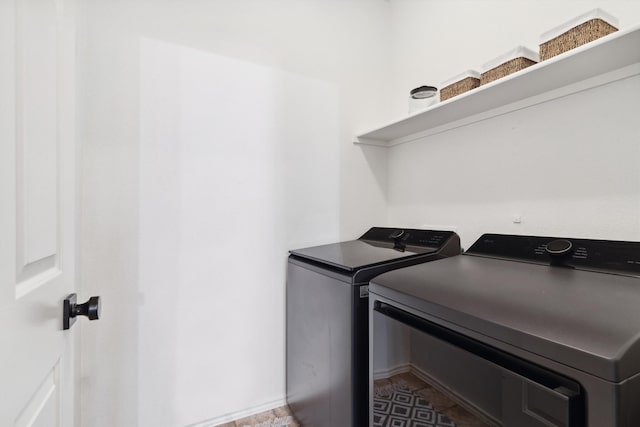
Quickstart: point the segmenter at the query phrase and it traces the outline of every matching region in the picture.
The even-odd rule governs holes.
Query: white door
[[[0,426],[72,427],[74,418],[73,330],[62,331],[62,301],[74,288],[74,233],[75,185],[74,98],[73,5],[65,0],[0,0]]]

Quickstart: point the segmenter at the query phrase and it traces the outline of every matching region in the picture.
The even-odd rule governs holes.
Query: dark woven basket
[[[530,59],[523,57],[519,57],[508,61],[481,74],[480,85],[483,85],[516,72],[535,64],[537,63]]]
[[[466,78],[451,84],[441,89],[440,93],[440,97],[441,101],[451,98],[473,89],[479,87],[480,83],[480,79],[472,77],[466,77]]]
[[[544,43],[540,44],[539,48],[540,60],[543,61],[587,43],[595,40],[619,30],[602,19],[595,18],[585,22],[550,40]]]

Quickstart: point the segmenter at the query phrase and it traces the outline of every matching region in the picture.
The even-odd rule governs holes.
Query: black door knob
[[[77,304],[77,294],[74,293],[69,295],[63,302],[63,329],[69,329],[75,322],[77,316],[86,316],[90,320],[96,320],[100,318],[101,308],[101,301],[99,296],[90,297],[88,301],[82,304]]]
[[[94,296],[90,297],[88,301],[82,304],[77,304],[75,307],[75,316],[80,315],[85,316],[89,318],[89,320],[96,320],[100,318],[101,307],[100,300],[100,296]]]

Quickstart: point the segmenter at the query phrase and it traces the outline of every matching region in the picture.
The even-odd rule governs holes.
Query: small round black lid
[[[421,86],[419,87],[414,89],[410,91],[410,96],[415,99],[419,99],[428,98],[434,96],[437,91],[437,88],[433,86]]]

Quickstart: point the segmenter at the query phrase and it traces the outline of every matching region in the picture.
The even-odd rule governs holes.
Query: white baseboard
[[[447,396],[455,402],[461,406],[468,408],[468,405],[464,399],[460,397],[452,390],[447,387],[435,378],[419,367],[413,364],[411,364],[410,368],[413,375],[434,388]]]
[[[373,375],[374,380],[385,379],[395,375],[412,371],[412,365],[409,363],[403,363],[387,369],[375,371]]]
[[[275,400],[251,408],[236,412],[230,413],[225,415],[186,426],[184,427],[212,427],[237,420],[243,418],[256,415],[280,407],[288,405],[285,398]]]
[[[451,391],[446,388],[442,384],[419,367],[413,364],[410,364],[410,369],[412,374],[424,382],[431,385],[438,390],[447,394],[451,394]]]

